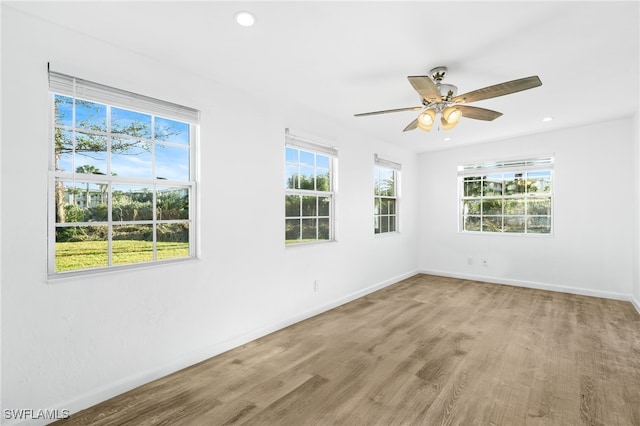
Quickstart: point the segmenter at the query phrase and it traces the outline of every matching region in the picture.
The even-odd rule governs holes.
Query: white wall
[[[422,271],[489,281],[552,289],[628,300],[632,290],[635,217],[633,216],[637,195],[629,184],[633,179],[637,161],[633,157],[634,147],[632,118],[577,128],[568,129],[514,139],[424,154],[419,157],[420,181],[420,267]],[[555,154],[553,221],[554,236],[471,235],[458,233],[456,168],[458,164],[483,160],[521,158],[546,154]],[[488,266],[481,266],[481,259],[488,259]],[[468,258],[472,259],[473,265],[468,265]]]
[[[35,408],[79,409],[345,301],[417,272],[417,156],[381,141],[371,140],[341,127],[297,105],[289,106],[238,91],[174,66],[162,64],[35,19],[2,6],[2,213],[1,257],[2,270],[2,409]],[[47,239],[47,166],[48,158],[47,61],[57,71],[200,109],[202,113],[201,133],[200,226],[201,257],[198,261],[49,283],[46,279]],[[286,127],[333,140],[339,151],[339,183],[337,196],[337,242],[303,247],[284,248],[284,131]],[[373,153],[403,164],[401,235],[373,237]],[[313,292],[313,280],[320,280],[320,292]]]
[[[633,125],[634,131],[633,141],[634,140],[634,173],[635,171],[634,180],[635,207],[634,214],[635,231],[634,258],[633,283],[632,293],[633,303],[640,314],[640,111],[634,115]]]

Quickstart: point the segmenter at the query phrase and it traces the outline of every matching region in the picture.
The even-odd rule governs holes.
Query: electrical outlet
[[[482,259],[482,265],[484,266],[488,266],[488,260],[486,259]]]

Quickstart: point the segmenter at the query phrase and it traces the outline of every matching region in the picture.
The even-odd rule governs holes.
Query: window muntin
[[[535,159],[468,165],[459,167],[460,199],[460,231],[467,232],[526,234],[552,234],[552,193],[553,160],[550,156]]]
[[[299,139],[288,134],[285,150],[285,244],[290,245],[304,243],[333,240],[334,183],[333,182],[335,157],[335,151],[330,148],[308,142],[298,143]]]
[[[398,204],[397,190],[398,174],[398,170],[375,163],[374,168],[374,233],[377,234],[393,232],[397,232]]]
[[[174,259],[195,257],[195,199],[194,148],[198,115],[197,111],[179,107],[178,118],[171,116],[173,105],[62,75],[51,73],[50,80],[52,115],[52,159],[50,169],[50,183],[52,190],[49,206],[50,228],[49,275],[53,275]],[[97,100],[74,96],[75,90],[81,91],[83,83],[91,88]],[[118,105],[101,102],[102,98],[118,100]],[[154,114],[154,105],[166,115],[162,116]],[[128,99],[133,107],[125,106]]]

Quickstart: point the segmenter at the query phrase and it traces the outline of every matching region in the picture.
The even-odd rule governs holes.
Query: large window
[[[552,234],[552,192],[553,160],[551,156],[531,159],[470,164],[458,167],[460,195],[460,231],[465,232],[528,234]]]
[[[334,180],[334,171],[337,152],[334,148],[326,146],[292,135],[286,132],[285,159],[285,244],[296,244],[301,243],[333,240]]]
[[[49,213],[49,272],[51,276],[76,272],[195,257],[195,142],[199,116],[198,111],[64,75],[49,72],[52,120]]]
[[[376,155],[374,157],[374,233],[379,234],[383,233],[396,232],[398,228],[398,189],[400,165],[390,161],[382,159]]]

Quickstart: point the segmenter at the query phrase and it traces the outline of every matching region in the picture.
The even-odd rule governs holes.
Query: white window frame
[[[530,158],[470,163],[458,166],[458,232],[468,234],[499,235],[532,236],[552,236],[554,231],[553,209],[554,193],[554,155],[545,155]],[[524,175],[530,172],[549,172],[549,192],[531,192],[527,191],[515,194],[505,194],[505,175]],[[520,215],[513,215],[513,218],[522,218],[524,222],[524,232],[509,232],[504,230],[505,217],[511,217],[506,215],[504,209],[505,202],[510,200],[524,200],[524,213]],[[490,180],[485,178],[491,175],[502,175],[500,187],[501,195],[484,195],[484,182]],[[531,201],[542,200],[549,199],[549,215],[543,215],[528,214],[528,206]],[[502,209],[501,214],[485,215],[482,209],[484,205],[483,200],[501,200]],[[529,230],[529,219],[547,218],[549,223],[549,232],[537,232]],[[480,196],[469,196],[465,194],[465,179],[472,179],[483,188]],[[484,217],[501,217],[501,231],[495,231],[484,228]],[[464,201],[480,201],[480,214],[467,214]],[[480,219],[480,229],[465,229],[465,217],[475,217]],[[528,175],[524,185],[528,185]]]
[[[290,133],[289,129],[285,129],[285,198],[285,246],[292,247],[303,245],[323,243],[335,241],[335,207],[336,183],[338,151],[335,147],[315,141],[311,139]],[[288,188],[287,181],[287,167],[301,167],[301,163],[297,162],[288,162],[286,156],[287,148],[291,148],[297,150],[328,157],[329,161],[329,191],[321,191],[314,189]],[[287,197],[292,196],[308,196],[329,199],[328,217],[323,215],[319,215],[319,208],[315,216],[310,216],[294,215],[287,215],[286,203]],[[328,218],[329,222],[329,234],[328,239],[319,239],[319,224],[317,226],[315,239],[302,239],[302,222],[303,218],[314,219],[319,220]],[[287,233],[286,229],[288,221],[292,221],[299,218],[301,222],[300,239],[296,242],[287,240]],[[314,165],[314,174],[316,169]]]
[[[197,257],[197,181],[197,160],[200,112],[196,109],[190,108],[55,72],[50,70],[49,75],[50,119],[48,189],[48,280],[148,266],[190,260]],[[188,150],[189,154],[189,181],[155,178],[155,171],[149,179],[143,178],[112,175],[111,167],[110,141],[112,137],[123,137],[115,133],[111,133],[109,110],[114,107],[142,113],[151,116],[151,139],[143,139],[148,142],[153,150],[157,142],[153,133],[154,120],[158,117],[188,124],[189,136]],[[74,165],[71,171],[56,170],[54,136],[57,127],[73,133],[78,131],[73,120],[71,126],[56,126],[54,100],[56,95],[72,98],[74,106],[76,99],[98,103],[106,106],[107,132],[96,132],[104,135],[107,141],[106,166],[105,174],[76,173]],[[66,227],[83,227],[102,226],[107,228],[107,265],[66,271],[56,271],[56,229]],[[77,182],[106,185],[107,221],[56,223],[56,182]],[[151,261],[120,264],[113,264],[112,227],[124,224],[145,225],[152,227],[153,256]],[[147,186],[153,194],[152,207],[153,211],[151,220],[116,222],[112,216],[113,186]],[[156,230],[159,225],[173,223],[188,223],[189,256],[166,259],[157,259],[156,254]],[[164,220],[158,217],[156,211],[156,196],[162,188],[181,189],[188,191],[189,202],[188,219],[174,219]],[[155,157],[152,155],[152,170],[155,170]],[[162,142],[163,145],[173,145],[169,142]],[[72,112],[75,116],[75,105]]]
[[[374,235],[380,235],[395,234],[399,233],[400,225],[400,184],[401,164],[379,157],[378,154],[374,154]],[[394,195],[381,195],[376,193],[376,173],[378,168],[392,171],[394,186],[393,185]],[[393,200],[395,208],[393,213],[382,214],[378,209],[381,204],[383,199]],[[394,230],[389,229],[389,222],[386,231],[382,231],[381,223],[380,221],[385,219],[389,221],[391,217],[394,217]]]

